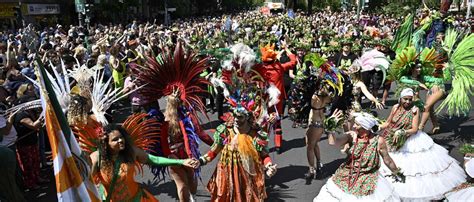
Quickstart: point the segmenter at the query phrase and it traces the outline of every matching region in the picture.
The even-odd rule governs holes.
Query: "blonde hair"
[[[179,98],[170,95],[170,96],[167,97],[167,103],[165,113],[165,120],[168,121],[169,127],[169,133],[170,131],[172,135],[177,135],[181,132],[179,124],[179,116],[178,112]]]

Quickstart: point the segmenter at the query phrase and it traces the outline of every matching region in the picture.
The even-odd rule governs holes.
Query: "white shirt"
[[[3,140],[0,142],[0,146],[5,146],[7,147],[14,143],[17,139],[17,132],[14,127],[12,127],[8,135],[3,136]],[[7,120],[1,115],[0,116],[0,128],[2,128],[6,127]]]

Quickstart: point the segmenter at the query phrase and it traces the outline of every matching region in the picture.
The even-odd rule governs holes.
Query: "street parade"
[[[45,201],[181,201],[255,202],[266,201],[450,201],[474,201],[474,127],[472,102],[474,98],[474,18],[470,18],[471,0],[312,0],[201,1],[197,0],[162,1],[140,0],[98,1],[52,1],[0,1],[0,29],[0,181],[0,202]],[[165,10],[159,12],[152,7],[159,4]]]

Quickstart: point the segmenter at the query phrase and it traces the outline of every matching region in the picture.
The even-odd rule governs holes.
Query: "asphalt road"
[[[344,156],[338,148],[328,145],[326,135],[323,135],[320,144],[322,163],[324,163],[323,172],[323,179],[308,182],[304,179],[304,175],[307,171],[307,163],[304,137],[306,129],[290,127],[292,123],[288,118],[283,120],[282,125],[284,132],[283,153],[279,155],[274,152],[271,153],[274,163],[278,164],[278,169],[277,174],[270,179],[266,180],[267,191],[268,197],[267,201],[312,201],[327,180],[344,160]],[[439,117],[441,125],[441,131],[439,134],[432,136],[436,142],[450,151],[450,155],[460,161],[462,160],[462,156],[459,152],[459,146],[466,142],[472,142],[474,130],[474,110],[471,110],[469,117],[455,117],[451,118],[443,116]],[[149,171],[146,166],[143,175],[136,176],[136,180],[161,201],[177,201],[177,197],[175,184],[171,177],[167,175],[163,181],[155,180]],[[54,178],[52,178],[52,170],[44,172],[51,177],[52,183],[44,186],[39,190],[26,193],[29,201],[46,202],[57,201],[54,182]],[[210,196],[206,189],[207,182],[214,171],[218,158],[202,168],[202,179],[198,184],[197,201],[210,201]],[[217,114],[209,114],[210,121],[203,121],[205,129],[214,129],[217,125]],[[380,118],[386,119],[391,108],[377,111]],[[387,103],[389,107],[393,106],[396,102],[392,94],[390,99]],[[202,153],[207,152],[209,148],[206,144],[201,144],[200,149]],[[116,114],[123,118],[128,110],[125,107],[122,114]],[[428,121],[425,131],[431,131],[431,125]],[[165,106],[165,102],[161,101],[161,107]],[[272,141],[269,148],[273,147]]]

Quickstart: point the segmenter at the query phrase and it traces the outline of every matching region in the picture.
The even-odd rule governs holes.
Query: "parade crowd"
[[[0,31],[0,154],[1,160],[0,201],[25,201],[24,195],[50,180],[39,171],[51,168],[48,150],[53,150],[51,128],[57,125],[52,122],[49,101],[55,96],[61,107],[55,116],[65,115],[67,123],[82,150],[87,167],[85,181],[90,177],[97,187],[87,188],[92,199],[110,201],[158,201],[152,194],[135,182],[134,177],[146,163],[156,177],[171,177],[175,182],[179,201],[194,201],[201,167],[214,160],[219,161],[207,186],[212,201],[262,201],[266,199],[265,178],[275,175],[279,166],[272,162],[267,142],[274,141],[275,153],[280,154],[284,149],[285,128],[280,127],[282,119],[288,118],[293,122],[292,127],[305,129],[307,164],[306,180],[320,179],[323,168],[319,140],[326,134],[329,144],[338,147],[348,156],[315,197],[314,201],[429,201],[433,200],[474,201],[473,173],[473,142],[468,142],[462,148],[466,162],[458,162],[448,154],[447,150],[434,142],[430,135],[439,133],[441,127],[437,117],[440,112],[453,116],[465,116],[469,114],[474,83],[474,40],[472,20],[440,10],[423,9],[398,18],[380,13],[368,13],[321,11],[309,15],[302,12],[265,14],[258,11],[246,11],[220,16],[204,16],[176,20],[168,26],[147,22],[134,21],[128,24],[96,24],[88,27],[59,25],[41,28],[30,24],[20,29]],[[220,123],[212,135],[201,127],[207,113],[217,113]],[[116,114],[125,110],[130,116],[119,125]],[[376,112],[384,108],[391,110],[389,117],[378,117]],[[209,151],[201,155],[198,145],[202,142],[210,146]],[[389,107],[388,96],[395,96],[398,102]],[[44,92],[49,84],[57,95]],[[158,100],[164,98],[166,106],[160,106]],[[55,170],[56,181],[61,172]],[[432,128],[425,127],[430,120]]]

